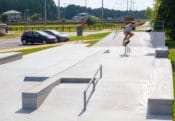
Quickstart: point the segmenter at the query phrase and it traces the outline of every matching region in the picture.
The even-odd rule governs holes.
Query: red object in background
[[[80,22],[82,27],[84,28],[86,21],[85,19],[81,19]]]

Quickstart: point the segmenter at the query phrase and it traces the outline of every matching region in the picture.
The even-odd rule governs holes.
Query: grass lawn
[[[1,36],[0,39],[6,39],[19,37],[22,35],[18,33],[14,33],[12,34],[8,34],[4,36]]]
[[[109,34],[111,33],[109,32],[104,32],[106,33],[93,34],[81,37],[78,37],[78,38],[75,36],[70,37],[71,42],[72,41],[82,40],[85,42],[83,43],[90,44],[87,46],[91,46],[95,44],[100,40]]]
[[[88,44],[88,47],[92,46],[102,39],[103,38],[109,34],[111,33],[109,32],[104,32],[106,33],[93,34],[81,37],[77,38],[78,37],[71,37],[72,42],[73,41],[76,41],[77,39],[80,40],[86,41],[84,43]]]
[[[171,40],[166,40],[166,44],[169,48],[169,59],[171,60],[173,69],[173,73],[174,87],[174,95],[175,93],[175,41]],[[175,104],[174,102],[173,109],[173,121],[175,121]]]
[[[11,51],[14,52],[21,52],[25,55],[37,52],[43,50],[55,47],[57,46],[55,45],[52,46],[42,47],[35,48],[27,49],[16,51]]]

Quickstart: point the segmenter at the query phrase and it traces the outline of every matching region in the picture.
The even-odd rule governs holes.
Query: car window
[[[33,32],[33,36],[36,37],[38,37],[40,34],[37,32]]]
[[[41,31],[37,31],[38,33],[44,36],[49,36],[49,34],[45,32]]]
[[[25,32],[25,35],[28,36],[32,36],[32,32]]]
[[[57,35],[61,35],[61,33],[57,32],[59,31],[51,30],[51,32]]]

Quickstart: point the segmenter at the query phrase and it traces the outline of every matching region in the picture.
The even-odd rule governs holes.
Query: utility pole
[[[133,1],[131,0],[130,3],[130,11],[132,11]]]
[[[61,17],[60,10],[60,0],[58,0],[58,19],[59,21]]]
[[[133,0],[133,12],[135,9],[135,3],[137,3]]]
[[[128,11],[129,5],[129,1],[127,0],[127,13]]]
[[[44,22],[45,26],[47,23],[47,1],[45,0],[44,7],[44,11],[45,16],[44,19],[45,17]]]
[[[87,0],[85,0],[85,10],[87,13]]]
[[[104,14],[104,5],[103,0],[102,1],[102,15],[101,18],[103,22]]]

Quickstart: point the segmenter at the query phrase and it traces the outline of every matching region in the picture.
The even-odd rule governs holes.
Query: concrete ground
[[[1,78],[0,85],[1,90],[0,95],[0,120],[5,121],[82,121],[159,121],[161,120],[170,121],[172,117],[167,117],[157,116],[153,118],[147,117],[147,102],[149,95],[149,83],[151,79],[155,53],[155,49],[151,47],[151,43],[144,46],[139,46],[145,43],[150,42],[151,36],[143,34],[142,35],[149,39],[139,39],[141,44],[134,45],[134,37],[131,46],[131,53],[127,56],[124,55],[124,48],[120,44],[123,34],[117,35],[122,37],[119,39],[111,39],[115,33],[113,33],[107,37],[93,47],[91,48],[87,48],[82,45],[68,45],[47,50],[42,51],[37,53],[25,56],[24,59],[0,66],[0,74]],[[89,77],[91,78],[100,64],[103,64],[103,78],[97,82],[96,90],[91,97],[87,106],[87,110],[83,113],[83,92],[87,86],[87,84],[63,83],[54,88],[39,109],[33,111],[27,110],[21,110],[21,94],[23,90],[37,86],[43,82],[24,82],[23,80],[25,76],[36,76],[49,77],[59,72],[65,77]],[[103,50],[110,50],[110,53],[103,53]],[[91,87],[88,94],[89,96],[91,92]],[[138,37],[139,33],[134,34]]]

